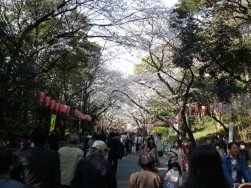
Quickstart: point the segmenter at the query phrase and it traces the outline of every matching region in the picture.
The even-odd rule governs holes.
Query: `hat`
[[[106,142],[100,141],[102,140],[98,140],[94,142],[92,146],[92,148],[97,148],[95,149],[100,150],[109,149],[105,143]]]
[[[71,135],[69,139],[69,142],[72,144],[76,144],[79,140],[77,136],[75,135]]]

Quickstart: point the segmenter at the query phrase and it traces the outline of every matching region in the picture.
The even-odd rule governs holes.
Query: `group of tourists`
[[[128,188],[177,188],[181,187],[188,188],[228,188],[237,187],[244,182],[251,182],[250,171],[248,165],[249,155],[244,142],[232,142],[227,144],[224,138],[220,134],[217,138],[209,137],[205,137],[205,142],[194,149],[188,139],[176,140],[172,143],[173,147],[164,154],[161,134],[140,136],[140,134],[122,133],[111,132],[109,133],[102,131],[98,133],[90,134],[84,134],[81,138],[77,135],[71,135],[64,146],[59,147],[58,140],[54,133],[49,133],[45,126],[38,126],[32,131],[31,135],[24,135],[19,144],[19,149],[15,152],[9,148],[3,147],[0,148],[0,187],[3,188],[71,188],[117,188],[116,176],[117,172],[118,161],[132,152],[134,147],[136,153],[139,153],[138,163],[142,169],[140,172],[135,172],[131,174],[128,184]],[[168,170],[164,178],[158,172],[161,156],[165,162]]]
[[[227,143],[221,135],[219,135],[215,138],[208,136],[205,138],[205,142],[193,149],[189,141],[185,140],[178,140],[174,141],[173,146],[167,153],[167,164],[168,170],[165,177],[161,177],[158,173],[156,166],[156,157],[148,150],[143,150],[145,151],[139,155],[139,164],[142,168],[142,171],[138,172],[132,174],[129,181],[129,188],[137,187],[138,188],[148,187],[157,188],[177,188],[181,187],[186,188],[234,188],[239,187],[243,182],[251,183],[251,179],[250,170],[248,165],[249,155],[248,151],[245,147],[246,145],[244,141]]]

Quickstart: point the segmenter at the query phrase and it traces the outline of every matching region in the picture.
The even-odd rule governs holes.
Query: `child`
[[[172,169],[169,170],[166,175],[165,180],[166,182],[167,180],[167,187],[165,188],[174,188],[178,187],[179,183],[179,178],[180,174],[179,169],[180,167],[178,163],[176,162],[175,161],[172,165]]]

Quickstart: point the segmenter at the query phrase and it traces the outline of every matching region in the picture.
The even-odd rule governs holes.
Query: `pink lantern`
[[[55,110],[56,102],[55,100],[51,100],[50,103],[50,108],[51,110]]]
[[[60,103],[56,103],[55,111],[58,112],[60,108],[61,104]]]
[[[51,101],[51,97],[50,96],[46,96],[45,102],[45,106],[48,107],[49,106]]]
[[[46,95],[46,93],[44,92],[38,91],[38,100],[40,104],[45,101]]]

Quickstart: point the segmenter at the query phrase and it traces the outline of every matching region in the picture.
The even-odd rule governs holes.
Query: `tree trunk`
[[[196,146],[196,142],[195,140],[192,132],[188,125],[185,113],[186,106],[188,101],[189,96],[189,92],[194,80],[194,74],[192,70],[191,71],[191,67],[189,67],[189,70],[191,74],[191,79],[188,86],[187,85],[186,92],[184,98],[181,114],[182,116],[184,128],[186,133],[187,133],[192,145],[192,148],[195,148]]]

